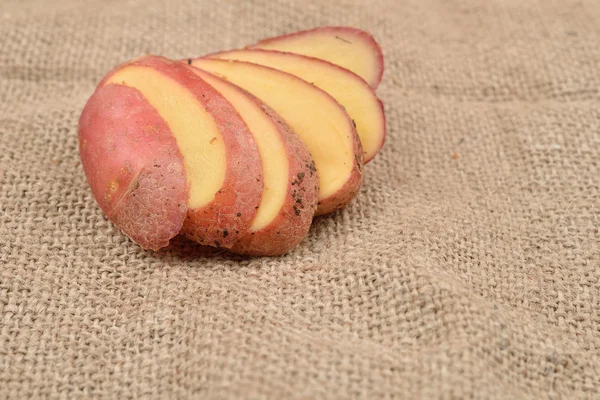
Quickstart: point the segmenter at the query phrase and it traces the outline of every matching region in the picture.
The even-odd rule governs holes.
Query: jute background
[[[0,1],[0,398],[50,397],[55,398],[131,397],[178,398],[600,398],[600,2],[596,0],[360,0],[312,1],[272,0],[232,1]],[[388,140],[380,156],[367,166],[365,184],[358,198],[344,211],[316,220],[307,240],[286,257],[251,259],[200,248],[180,238],[162,253],[144,252],[104,218],[88,190],[78,157],[76,127],[80,111],[103,74],[118,63],[148,52],[178,58],[246,45],[264,37],[327,24],[355,26],[371,31],[383,47],[387,68],[378,93],[386,105]]]

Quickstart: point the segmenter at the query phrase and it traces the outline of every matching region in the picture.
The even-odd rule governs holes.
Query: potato
[[[94,196],[104,213],[131,238],[143,248],[157,250],[167,245],[170,239],[177,235],[183,225],[186,214],[189,192],[182,154],[169,127],[141,93],[134,88],[111,84],[97,89],[87,103],[79,120],[79,147],[83,168]]]
[[[84,107],[79,123],[79,145],[83,168],[95,199],[111,221],[143,248],[157,250],[168,245],[174,236],[180,233],[201,244],[221,247],[237,253],[253,255],[282,255],[298,245],[308,233],[314,216],[333,212],[349,203],[357,194],[362,182],[364,165],[378,153],[385,139],[385,120],[382,104],[373,91],[381,79],[383,68],[382,51],[369,34],[354,28],[326,27],[265,40],[248,49],[217,53],[201,58],[177,62],[158,56],[145,56],[120,65],[104,77]]]
[[[147,56],[122,65],[109,73],[101,83],[98,90],[115,85],[136,89],[141,94],[170,129],[183,160],[186,181],[189,188],[187,202],[187,214],[180,232],[202,244],[229,247],[245,234],[256,214],[262,194],[263,186],[262,165],[256,144],[249,129],[229,102],[214,89],[184,65],[161,57]],[[114,132],[104,133],[102,124],[87,135],[127,134],[133,128],[126,114],[120,114],[118,119],[109,121],[116,126]],[[166,208],[169,194],[165,191],[155,190],[153,201],[160,201]],[[131,216],[120,220],[120,225],[137,224],[141,222],[130,221]],[[151,138],[155,133],[150,128],[145,135]],[[130,153],[140,153],[137,148],[129,148]],[[150,139],[141,136],[140,142]],[[108,162],[101,158],[97,162]]]
[[[314,85],[328,93],[343,106],[356,125],[356,129],[362,145],[365,164],[372,160],[383,145],[385,138],[385,117],[382,103],[368,84],[357,75],[346,69],[320,59],[296,54],[269,50],[253,49],[251,50],[235,50],[212,54],[208,57],[213,58],[236,60],[251,62],[280,70],[294,75]]]
[[[252,132],[260,153],[263,167],[264,185],[263,195],[256,215],[247,233],[232,246],[232,251],[244,254],[268,256],[285,254],[294,247],[307,235],[317,206],[318,186],[318,177],[314,163],[307,148],[297,135],[281,119],[278,115],[258,99],[240,88],[209,73],[195,69],[198,75],[217,90],[233,105]]]
[[[266,39],[248,47],[270,50],[275,50],[294,53],[317,58],[333,63],[349,70],[363,78],[372,88],[376,89],[381,81],[384,67],[382,50],[370,33],[355,28],[347,27],[320,27],[313,29]]]
[[[354,126],[348,115],[335,99],[321,89],[285,72],[255,64],[238,61],[201,58],[188,61],[194,66],[222,77],[253,94],[275,111],[300,137],[309,150],[317,168],[319,179],[319,201],[316,214],[320,215],[332,212],[342,207],[354,198],[358,191],[362,181],[363,163],[363,151]]]

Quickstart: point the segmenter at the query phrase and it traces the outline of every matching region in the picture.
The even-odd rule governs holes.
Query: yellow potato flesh
[[[250,47],[268,50],[275,50],[294,53],[322,59],[347,69],[357,74],[368,82],[372,79],[373,71],[377,69],[376,60],[373,59],[373,50],[353,35],[342,32],[338,32],[334,35],[326,31],[324,32],[316,32],[309,35],[301,35],[285,37],[280,40],[258,44]]]
[[[223,139],[213,118],[205,109],[198,99],[187,89],[169,77],[151,68],[142,66],[128,66],[118,71],[107,80],[105,85],[111,83],[124,85],[139,90],[169,126],[176,140],[184,160],[187,180],[190,185],[188,205],[190,209],[199,208],[208,204],[213,201],[216,193],[224,183],[226,171],[226,153]]]
[[[300,137],[307,147],[315,163],[319,176],[319,200],[327,198],[340,190],[349,179],[355,164],[354,144],[348,116],[334,99],[321,90],[292,75],[273,69],[253,64],[212,59],[196,59],[191,62],[195,66],[217,75],[241,87],[258,97],[283,118]]]
[[[247,50],[235,50],[217,54],[213,57],[221,59],[228,59],[251,62],[280,70],[294,75],[322,89],[334,97],[346,110],[350,116],[355,121],[357,132],[360,138],[366,160],[372,159],[381,147],[383,141],[384,127],[384,117],[380,106],[370,86],[353,74],[327,63],[293,54]]]
[[[280,135],[274,123],[255,102],[234,86],[203,71],[197,70],[195,72],[218,91],[229,101],[238,112],[252,133],[258,148],[263,166],[264,188],[259,208],[250,228],[251,232],[257,231],[265,227],[277,217],[285,201],[289,180],[289,164],[285,148]]]

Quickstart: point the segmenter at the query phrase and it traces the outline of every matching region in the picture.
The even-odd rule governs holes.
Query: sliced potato
[[[285,72],[251,63],[236,61],[200,58],[189,61],[192,65],[221,77],[252,93],[276,112],[298,134],[309,150],[319,175],[319,203],[316,215],[330,213],[345,205],[355,197],[362,181],[363,159],[362,148],[354,126],[348,115],[336,100],[324,91],[292,75]]]
[[[381,81],[384,67],[382,50],[370,33],[355,28],[347,27],[320,27],[314,29],[302,31],[286,35],[265,39],[248,47],[270,50],[275,50],[294,53],[322,59],[347,69],[362,77],[372,87],[376,89]]]
[[[253,134],[259,150],[263,166],[264,186],[263,195],[256,215],[247,233],[233,245],[232,250],[239,253],[255,255],[266,255],[270,256],[284,254],[296,246],[308,233],[317,206],[318,186],[318,179],[314,163],[307,148],[297,135],[282,120],[278,115],[257,98],[238,87],[205,71],[196,69],[199,76],[217,90],[234,106]]]
[[[345,109],[356,125],[356,129],[362,145],[365,164],[372,160],[383,145],[385,138],[385,117],[382,103],[377,97],[372,88],[362,78],[346,69],[320,59],[296,54],[257,49],[227,51],[210,55],[210,58],[236,60],[250,62],[277,69],[294,75],[324,90],[337,100]]]
[[[263,184],[262,165],[256,144],[250,131],[231,104],[212,87],[186,66],[162,57],[147,56],[126,64],[112,71],[99,86],[117,84],[137,89],[157,111],[171,129],[183,158],[189,190],[188,210],[182,233],[202,244],[229,247],[245,234],[255,216],[262,194]],[[124,130],[128,127],[126,119],[122,122]]]

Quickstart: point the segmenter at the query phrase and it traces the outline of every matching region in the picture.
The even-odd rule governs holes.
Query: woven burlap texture
[[[39,1],[2,0],[0,8],[0,398],[305,398],[600,398],[600,2],[596,0],[348,0],[322,1],[263,0],[197,1]],[[159,254],[141,250],[103,216],[87,186],[77,151],[77,122],[82,108],[103,75],[120,62],[151,52],[178,59],[245,45],[266,37],[323,25],[352,25],[372,32],[382,46],[387,68],[378,95],[384,100],[388,125],[387,143],[378,157],[366,167],[366,179],[358,198],[342,211],[316,220],[306,241],[282,258],[246,258],[201,248],[181,238]]]

